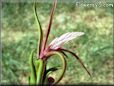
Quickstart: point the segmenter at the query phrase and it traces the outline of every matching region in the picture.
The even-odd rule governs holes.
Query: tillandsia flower
[[[71,54],[80,62],[83,67],[87,72],[90,75],[89,71],[87,69],[84,65],[80,58],[73,52],[67,49],[64,49],[62,46],[66,43],[73,39],[78,37],[84,35],[84,32],[70,32],[66,33],[61,36],[56,38],[48,45],[47,44],[48,39],[50,32],[53,18],[57,2],[57,0],[54,0],[54,2],[51,12],[50,19],[47,30],[46,35],[46,37],[43,36],[43,31],[37,14],[36,9],[36,3],[34,6],[34,11],[36,18],[37,21],[39,25],[39,35],[38,48],[38,52],[37,54],[38,58],[34,61],[33,57],[35,56],[33,54],[35,50],[32,51],[30,56],[30,60],[29,60],[30,62],[31,74],[29,78],[29,84],[57,84],[62,78],[65,72],[66,68],[66,58],[64,57],[68,57],[65,52],[67,52]],[[58,55],[58,56],[61,60],[63,64],[62,67],[62,71],[58,78],[55,80],[54,78],[49,76],[50,72],[52,72],[57,70],[59,69],[55,67],[48,69],[46,67],[48,58],[49,58],[54,55]]]

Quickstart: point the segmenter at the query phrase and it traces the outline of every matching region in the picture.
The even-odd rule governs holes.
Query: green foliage
[[[68,54],[69,58],[66,60],[68,61],[67,70],[63,79],[60,83],[67,84],[74,84],[83,82],[86,83],[95,83],[112,84],[113,82],[113,40],[112,42],[113,36],[113,16],[112,11],[113,9],[109,7],[105,8],[89,8],[77,7],[73,5],[67,4],[62,5],[62,4],[57,5],[57,6],[51,31],[49,42],[56,37],[61,35],[62,34],[68,32],[77,31],[81,31],[85,33],[85,35],[70,42],[64,46],[64,47],[73,51],[77,53],[78,55],[83,61],[92,74],[93,78],[91,79],[86,73],[80,65],[77,60],[74,60],[72,56]],[[26,84],[27,82],[27,78],[26,78],[29,74],[29,66],[28,62],[29,58],[29,55],[32,49],[37,49],[38,34],[37,27],[37,26],[33,12],[33,7],[31,3],[4,3],[3,5],[2,14],[3,12],[2,19],[2,23],[3,27],[2,34],[2,83],[7,83]],[[37,11],[39,15],[39,18],[43,27],[44,33],[47,27],[51,5],[51,4],[42,3],[38,3],[37,5],[38,7]],[[59,61],[54,58],[53,59],[48,62],[50,62],[48,66],[59,66]],[[52,75],[55,76],[56,74]]]

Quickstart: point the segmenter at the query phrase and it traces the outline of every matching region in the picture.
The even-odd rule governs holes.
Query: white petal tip
[[[84,32],[80,32],[80,35],[84,35],[85,33]]]

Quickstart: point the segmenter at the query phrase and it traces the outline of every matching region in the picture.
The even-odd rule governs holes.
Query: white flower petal
[[[54,42],[56,42],[58,38],[56,38],[49,44],[52,45],[56,43]]]
[[[69,32],[67,33],[66,33],[57,38],[54,39],[49,45],[51,49],[56,49],[60,47],[61,47],[61,45],[79,36],[81,36],[85,34],[82,32]]]

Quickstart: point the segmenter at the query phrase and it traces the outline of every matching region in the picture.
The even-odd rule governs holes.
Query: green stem
[[[43,81],[42,83],[43,79],[44,71],[45,71],[46,61],[45,61],[41,59],[38,60],[39,63],[37,71],[37,77],[36,84],[43,84]]]

